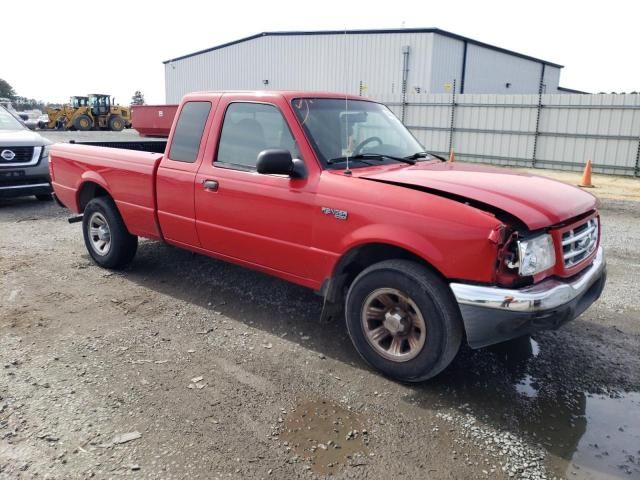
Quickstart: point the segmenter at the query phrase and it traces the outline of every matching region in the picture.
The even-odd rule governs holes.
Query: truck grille
[[[0,146],[0,166],[4,163],[28,163],[32,161],[34,146],[20,146],[10,147]],[[4,155],[1,153],[6,151],[13,152],[14,156],[10,159],[6,159],[11,155],[10,154]]]
[[[586,222],[562,234],[562,243],[564,266],[568,268],[572,267],[586,258],[595,250],[598,240],[599,223],[597,218],[592,218]]]

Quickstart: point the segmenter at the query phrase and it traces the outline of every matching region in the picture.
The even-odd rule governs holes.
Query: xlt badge
[[[321,207],[321,210],[323,214],[328,215],[333,215],[336,219],[341,220],[347,220],[348,214],[348,212],[344,210],[341,210],[328,207]]]

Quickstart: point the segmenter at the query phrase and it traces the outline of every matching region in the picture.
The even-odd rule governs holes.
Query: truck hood
[[[52,143],[37,133],[26,129],[23,130],[0,130],[0,147],[5,146],[40,146]]]
[[[399,167],[383,170],[359,169],[353,171],[354,175],[360,178],[413,188],[444,196],[450,196],[464,201],[469,200],[486,204],[515,216],[532,230],[552,226],[596,208],[597,200],[594,196],[575,187],[550,179],[509,170],[468,164],[421,162],[409,167]]]

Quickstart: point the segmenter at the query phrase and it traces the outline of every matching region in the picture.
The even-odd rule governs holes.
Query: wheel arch
[[[391,243],[377,241],[364,243],[353,246],[343,254],[335,265],[331,277],[323,282],[322,293],[327,302],[341,304],[346,296],[346,292],[353,281],[363,270],[372,265],[381,261],[403,259],[413,261],[425,267],[439,276],[448,283],[446,277],[425,257],[405,246]]]
[[[113,199],[113,197],[102,182],[92,178],[84,181],[79,187],[77,191],[76,200],[79,212],[83,212],[90,200],[97,197],[101,197],[105,196]]]

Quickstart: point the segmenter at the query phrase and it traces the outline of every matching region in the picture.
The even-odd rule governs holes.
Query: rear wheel
[[[346,320],[348,332],[357,351],[369,364],[386,375],[400,381],[415,382],[426,380],[436,375],[449,365],[459,350],[463,334],[461,317],[455,300],[447,284],[437,275],[418,263],[405,260],[390,260],[375,264],[364,270],[352,283],[346,298]]]
[[[123,118],[121,116],[115,115],[116,116],[112,116],[109,120],[109,129],[113,131],[122,131],[125,127],[125,122]]]
[[[85,114],[81,114],[76,117],[73,122],[73,125],[76,130],[83,131],[87,131],[91,129],[92,123],[91,118]]]
[[[131,262],[135,255],[138,243],[138,237],[129,233],[112,199],[108,197],[98,197],[91,200],[85,208],[83,216],[83,233],[86,247],[91,257],[99,266],[112,269],[121,268]]]

